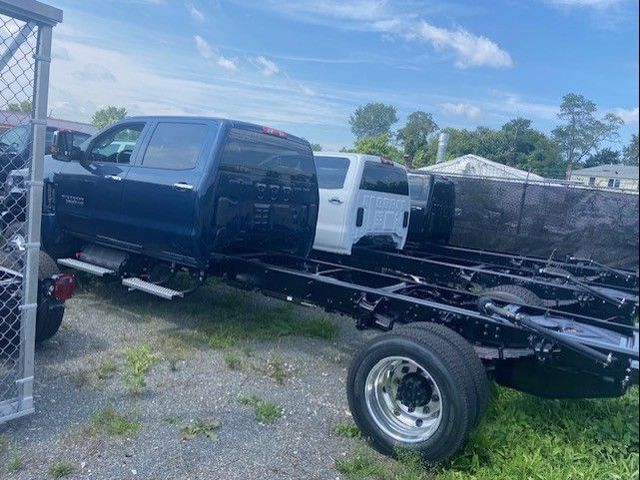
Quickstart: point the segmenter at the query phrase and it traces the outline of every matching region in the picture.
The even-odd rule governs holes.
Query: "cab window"
[[[346,176],[350,163],[349,159],[344,157],[315,156],[315,160],[318,179],[318,184],[319,188],[328,189],[343,189]]]
[[[208,134],[208,128],[207,124],[175,123],[163,122],[156,126],[143,158],[142,165],[146,167],[174,170],[184,170],[191,169],[196,166]]]
[[[90,161],[126,164],[130,163],[130,158],[137,142],[144,127],[144,123],[121,125],[110,130],[101,135],[92,143],[89,158]]]
[[[382,163],[366,162],[364,168],[360,188],[362,190],[374,191],[384,193],[404,195],[409,195],[409,190],[407,175],[403,169],[391,165],[387,165]]]
[[[310,148],[300,143],[276,136],[250,130],[234,128],[229,133],[221,161],[221,169],[244,173],[248,173],[252,171],[259,171],[269,176],[277,177],[281,175],[290,175],[315,179],[315,166]]]

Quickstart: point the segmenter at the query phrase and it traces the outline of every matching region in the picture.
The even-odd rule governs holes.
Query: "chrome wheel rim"
[[[368,410],[375,423],[385,434],[402,443],[416,443],[428,440],[437,430],[442,420],[442,397],[438,385],[426,369],[410,358],[399,356],[391,356],[380,360],[370,371],[365,381],[365,399]]]

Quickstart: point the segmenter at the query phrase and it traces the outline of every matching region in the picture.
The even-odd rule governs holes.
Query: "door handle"
[[[117,181],[121,181],[122,179],[122,177],[115,175],[105,175],[104,178],[110,180]]]
[[[178,182],[173,184],[173,187],[176,189],[184,191],[190,191],[194,189],[194,186],[190,184],[188,184],[184,182]]]
[[[343,201],[340,199],[336,197],[333,197],[328,200],[331,204],[339,205],[343,204]]]

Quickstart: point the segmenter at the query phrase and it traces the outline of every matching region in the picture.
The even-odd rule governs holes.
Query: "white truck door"
[[[373,161],[369,160],[365,161],[360,183],[356,198],[357,214],[355,235],[352,240],[353,245],[365,237],[390,237],[396,249],[401,249],[405,244],[408,228],[410,202],[406,170],[390,161],[385,159]]]
[[[319,208],[315,240],[312,248],[335,253],[350,253],[350,239],[347,239],[346,228],[347,210],[350,204],[350,193],[346,180],[351,163],[350,158],[315,155],[318,179],[319,191]]]

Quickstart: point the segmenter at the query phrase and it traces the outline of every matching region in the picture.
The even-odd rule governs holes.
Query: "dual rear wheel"
[[[473,428],[482,417],[488,403],[489,387],[485,371],[472,346],[456,332],[437,324],[421,323],[399,327],[392,333],[381,335],[368,342],[354,358],[349,371],[347,382],[348,401],[355,422],[374,447],[384,454],[393,455],[399,447],[418,451],[428,463],[437,463],[447,460],[463,446]]]

